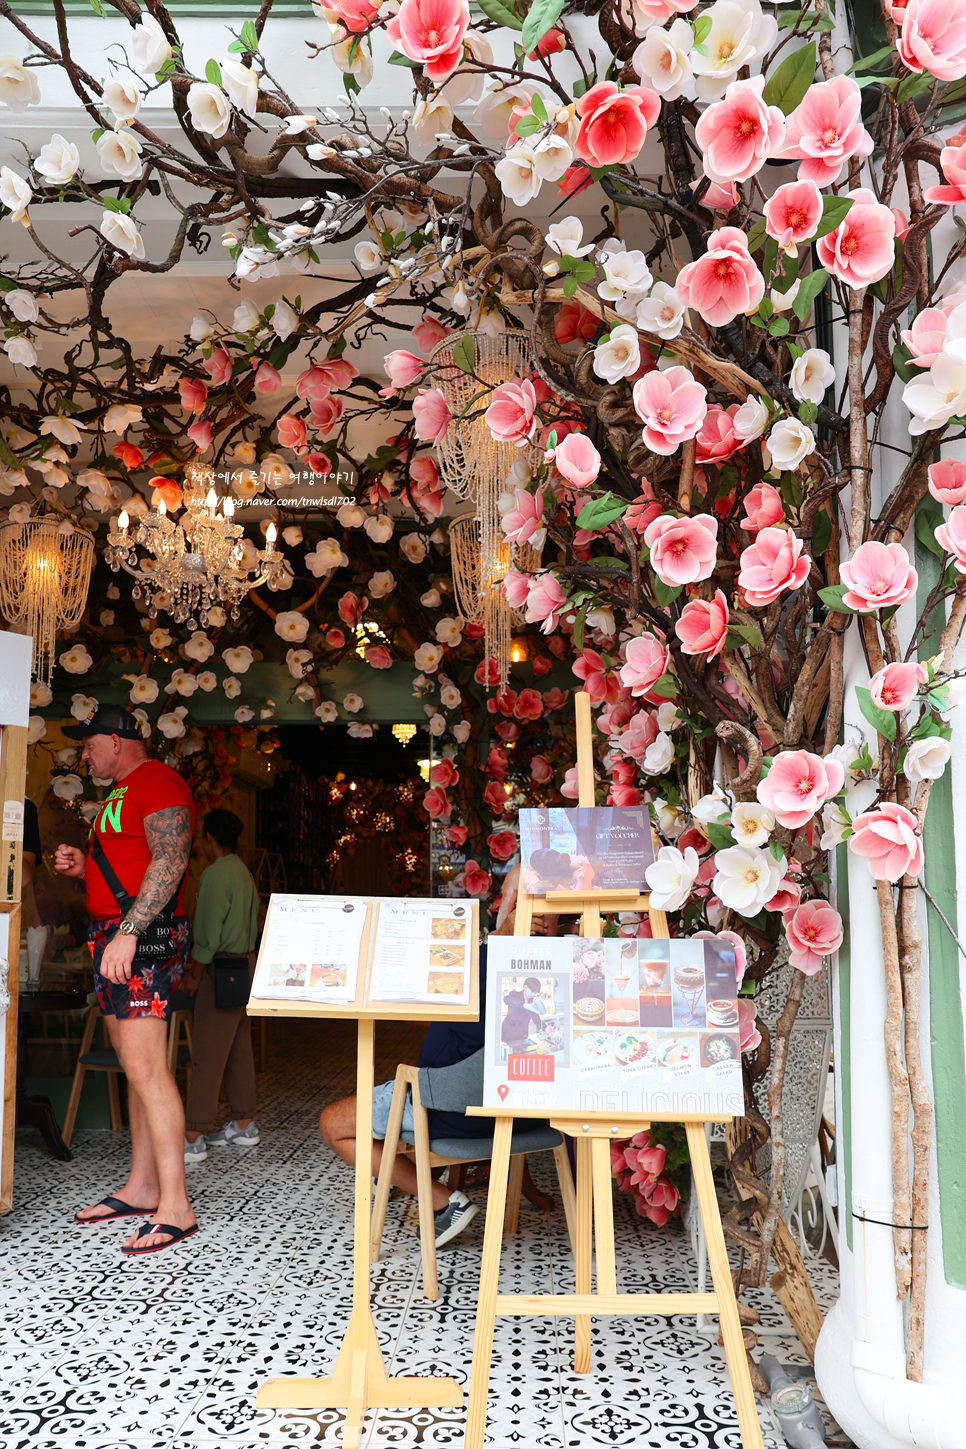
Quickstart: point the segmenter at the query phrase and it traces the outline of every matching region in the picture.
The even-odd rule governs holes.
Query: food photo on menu
[[[521,888],[532,895],[545,896],[548,891],[587,891],[629,889],[647,890],[645,870],[654,860],[651,826],[646,806],[634,808],[598,807],[520,809]]]
[[[368,994],[371,1001],[431,1002],[443,999],[452,1004],[468,1004],[471,976],[472,924],[475,919],[473,903],[459,899],[427,900],[411,898],[381,900],[378,908]]]
[[[354,998],[357,987],[362,942],[370,907],[364,898],[276,895],[270,898],[252,989],[255,998],[300,1000],[346,1004]]]

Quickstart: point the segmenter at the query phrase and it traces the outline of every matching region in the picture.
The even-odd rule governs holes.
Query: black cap
[[[96,705],[90,712],[84,721],[76,725],[64,727],[62,733],[70,738],[81,740],[93,735],[117,735],[121,738],[143,741],[140,724],[134,716],[122,707],[110,705]]]

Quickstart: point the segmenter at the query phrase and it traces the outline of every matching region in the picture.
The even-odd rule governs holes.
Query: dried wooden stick
[[[909,1115],[909,1082],[903,1058],[901,1035],[903,1010],[902,989],[895,911],[889,882],[879,879],[876,884],[880,915],[887,996],[887,1007],[884,1028],[886,1056],[892,1094],[893,1224],[893,1232],[898,1300],[907,1298],[911,1280],[911,1233],[909,1229],[911,1205],[908,1157]]]

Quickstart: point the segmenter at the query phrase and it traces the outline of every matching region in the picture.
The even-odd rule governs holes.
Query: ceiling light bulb
[[[214,487],[210,487],[206,497],[206,506],[213,512],[217,505],[217,495]]]
[[[118,527],[121,532],[123,532],[127,530],[130,521],[129,516],[126,510],[122,510],[118,518]]]
[[[266,541],[270,547],[275,543],[277,536],[277,530],[274,523],[269,523],[266,530]]]
[[[167,512],[166,506],[163,499],[158,501],[157,511],[160,517],[165,517]]]

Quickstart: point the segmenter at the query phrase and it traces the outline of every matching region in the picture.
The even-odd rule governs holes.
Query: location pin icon
[[[502,1083],[497,1086],[497,1091],[502,1103],[503,1101],[504,1103],[509,1093],[509,1087],[504,1083]]]

